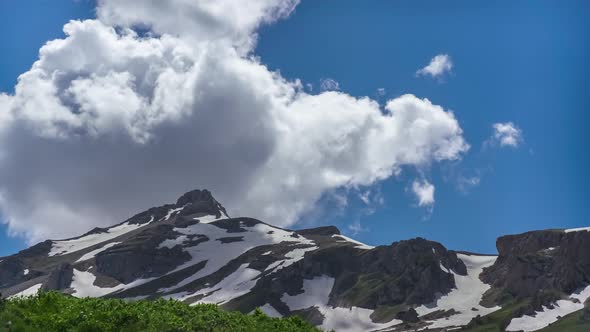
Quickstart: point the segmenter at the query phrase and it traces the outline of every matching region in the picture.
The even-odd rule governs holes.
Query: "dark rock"
[[[37,244],[31,247],[21,251],[17,254],[21,259],[34,258],[38,257],[39,256],[47,256],[50,251],[52,247],[52,241],[48,240],[45,241]]]
[[[534,298],[532,310],[540,310],[542,305],[547,305],[565,295],[569,295],[579,288],[587,285],[590,281],[590,248],[590,232],[575,232],[567,233],[557,230],[549,230],[547,231],[537,231],[500,237],[497,242],[499,257],[494,265],[484,270],[481,277],[484,282],[491,284],[493,288],[497,289],[495,302],[501,305],[502,299],[518,298],[516,299]]]
[[[234,237],[229,237],[219,238],[215,240],[222,242],[220,243],[229,243],[243,241],[243,236],[238,236]]]
[[[396,319],[402,320],[404,322],[415,323],[419,322],[419,318],[417,313],[414,308],[410,308],[409,310],[405,311],[401,311],[396,314]]]
[[[440,244],[422,239],[396,242],[390,246],[383,246],[368,250],[357,249],[352,246],[343,246],[334,240],[330,246],[306,253],[304,259],[273,274],[272,280],[264,280],[257,286],[278,295],[286,293],[290,295],[301,293],[304,280],[324,275],[333,276],[335,280],[328,304],[345,307],[356,306],[372,309],[382,306],[393,306],[404,303],[411,304],[422,304],[432,302],[438,293],[445,294],[455,287],[453,275],[440,269],[441,264],[458,273],[466,274],[466,268],[462,261],[458,259],[455,253],[448,251]],[[277,254],[273,247],[273,255]]]
[[[0,262],[0,288],[6,288],[12,286],[16,284],[24,281],[22,271],[26,268],[22,260],[18,258],[13,256],[14,257],[8,257],[4,259]]]
[[[122,283],[128,283],[140,278],[147,278],[160,276],[172,270],[181,264],[191,259],[191,256],[178,246],[171,248],[159,248],[159,245],[166,239],[173,239],[181,235],[173,231],[173,225],[163,224],[156,227],[150,228],[130,238],[123,243],[114,246],[98,254],[95,258],[97,271],[101,274],[113,278]]]
[[[210,215],[215,215],[219,218],[223,214],[227,215],[225,208],[213,198],[212,194],[207,190],[194,190],[184,194],[177,200],[176,205],[178,207],[184,207],[184,208],[182,213],[186,215],[191,214],[198,213],[202,213]]]
[[[128,289],[111,295],[111,297],[115,297],[122,298],[142,296],[148,295],[152,298],[160,296],[157,292],[160,288],[176,285],[183,280],[193,275],[205,267],[207,261],[203,261],[187,267],[178,271],[162,276],[157,279],[151,281],[133,288]]]
[[[184,216],[178,216],[175,220],[174,222],[174,226],[180,228],[186,228],[188,227],[196,224],[199,223],[199,220],[191,218],[188,218]]]
[[[243,227],[252,227],[262,222],[255,219],[249,218],[233,218],[231,219],[224,219],[211,222],[211,224],[217,227],[225,229],[229,233],[234,233],[247,232]]]
[[[50,273],[46,283],[44,285],[44,289],[64,289],[69,287],[72,281],[73,273],[73,267],[68,263],[62,263]]]
[[[337,280],[333,290],[337,303],[346,303],[374,309],[378,305],[389,305],[405,303],[410,304],[418,304],[429,303],[434,300],[437,293],[445,294],[455,287],[453,275],[445,272],[439,268],[441,264],[459,274],[466,274],[466,268],[462,261],[458,259],[455,253],[448,251],[438,243],[418,238],[394,243],[390,246],[382,246],[364,252],[363,255],[344,257],[338,264],[353,273],[348,275],[339,273],[335,274],[344,276],[343,280]],[[338,256],[335,252],[330,256]]]
[[[320,227],[309,229],[295,231],[299,234],[305,236],[311,235],[322,236],[340,235],[341,234],[338,228],[334,226],[323,226],[325,227]]]
[[[151,221],[157,221],[163,218],[167,215],[169,210],[175,208],[175,205],[169,204],[163,206],[151,208],[141,213],[137,214],[123,222],[131,224],[145,224]]]
[[[310,324],[315,325],[321,325],[323,322],[325,318],[321,312],[319,311],[317,307],[311,307],[306,309],[294,311],[293,314],[295,314],[299,316],[309,322]]]
[[[204,235],[199,234],[197,235],[188,235],[188,240],[183,243],[183,246],[186,247],[192,247],[196,246],[200,243],[202,243],[210,240],[209,239],[208,237]]]

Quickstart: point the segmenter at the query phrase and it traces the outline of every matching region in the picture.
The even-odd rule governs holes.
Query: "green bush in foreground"
[[[278,318],[270,318],[259,310],[250,316],[237,312],[224,311],[216,306],[207,304],[192,306],[173,300],[139,301],[126,302],[118,299],[86,298],[80,299],[54,292],[45,292],[33,297],[8,300],[0,300],[0,331],[43,331],[47,332],[58,331],[152,331],[156,332],[175,331],[206,331],[211,332],[262,331],[316,332],[320,331],[298,317]]]

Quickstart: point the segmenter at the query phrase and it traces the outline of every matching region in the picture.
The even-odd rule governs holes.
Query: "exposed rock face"
[[[159,246],[164,240],[177,238],[180,234],[173,231],[173,226],[169,224],[163,224],[145,230],[138,234],[131,237],[126,241],[97,254],[95,259],[98,272],[126,284],[138,279],[143,279],[160,276],[172,270],[183,263],[190,260],[190,255],[182,250],[181,246],[175,246],[171,248]]]
[[[176,203],[176,207],[184,207],[182,215],[190,215],[199,213],[205,215],[213,215],[219,218],[223,215],[227,215],[225,208],[213,198],[212,194],[207,190],[195,190],[186,193],[179,198]]]
[[[63,289],[68,288],[72,281],[73,273],[73,267],[68,263],[63,263],[59,265],[49,274],[48,279],[45,283],[44,286],[45,289]]]
[[[336,281],[334,288],[333,304],[348,305],[356,304],[367,308],[375,308],[379,305],[404,303],[413,304],[421,304],[433,301],[437,293],[447,294],[455,285],[453,274],[441,270],[441,265],[462,275],[466,273],[465,265],[457,258],[456,254],[448,251],[438,243],[419,238],[411,240],[396,242],[389,246],[381,246],[358,255],[344,255],[335,250],[315,253],[309,257],[330,262],[336,257],[341,257],[333,267],[336,271],[333,275],[341,276]]]
[[[404,322],[413,323],[417,323],[419,320],[418,315],[415,309],[412,308],[407,311],[401,311],[396,314],[396,318]]]
[[[535,231],[517,235],[501,236],[497,241],[499,256],[495,264],[484,271],[481,278],[503,292],[495,301],[500,302],[504,299],[513,297],[518,298],[535,297],[534,305],[535,309],[540,309],[541,305],[548,304],[556,300],[564,294],[571,294],[577,289],[590,283],[590,232],[584,231],[567,233],[560,230],[550,230],[546,231]]]
[[[23,273],[25,266],[23,262],[17,257],[12,256],[5,259],[0,262],[0,288],[6,288],[23,281]]]
[[[280,301],[284,295],[295,296],[304,292],[303,286],[304,282],[322,276],[330,276],[334,278],[334,282],[327,305],[339,307],[360,307],[374,310],[382,306],[411,305],[418,305],[432,302],[438,294],[445,294],[456,286],[451,270],[458,274],[466,274],[466,268],[463,262],[457,258],[456,254],[447,250],[438,243],[421,239],[396,242],[389,246],[382,246],[369,250],[356,248],[348,243],[333,241],[334,236],[326,237],[318,234],[334,234],[333,230],[322,229],[309,232],[296,232],[300,234],[315,234],[310,236],[321,248],[309,252],[299,261],[260,280],[250,293],[229,303],[227,308],[243,310],[246,305],[262,306],[268,302],[283,314],[289,314],[289,309]],[[318,321],[317,311],[297,312],[314,322]],[[416,312],[411,308],[405,317],[409,321],[414,321],[411,317]],[[281,256],[280,248],[272,254]],[[267,256],[270,262],[277,259]],[[259,268],[257,264],[249,265]],[[263,264],[260,269],[266,268]],[[395,317],[391,316],[388,321]]]
[[[301,230],[295,231],[299,234],[305,236],[323,236],[340,235],[340,231],[334,226],[323,226],[325,227],[320,227],[316,228]]]

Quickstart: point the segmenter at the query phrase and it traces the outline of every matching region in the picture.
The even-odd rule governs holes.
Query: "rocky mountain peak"
[[[185,193],[178,198],[176,204],[178,206],[183,206],[190,203],[193,204],[197,204],[202,202],[213,203],[217,203],[217,202],[210,191],[206,189],[200,190],[201,189],[196,189]]]
[[[179,197],[175,205],[179,208],[183,207],[183,215],[187,215],[199,213],[203,214],[214,215],[218,217],[227,216],[227,213],[224,207],[215,199],[210,191],[205,189],[201,190],[196,189],[188,192]]]

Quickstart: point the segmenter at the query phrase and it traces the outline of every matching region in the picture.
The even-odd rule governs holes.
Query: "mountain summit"
[[[540,231],[502,237],[497,242],[499,257],[451,251],[439,243],[420,238],[396,242],[386,246],[371,247],[344,236],[333,226],[294,231],[279,228],[251,218],[232,218],[208,190],[195,190],[182,195],[175,203],[152,208],[109,228],[97,228],[79,237],[63,240],[48,240],[8,257],[0,258],[0,292],[9,297],[32,295],[41,289],[58,290],[76,297],[110,297],[132,299],[172,298],[189,303],[215,303],[227,309],[248,313],[259,307],[270,316],[298,315],[323,329],[341,331],[415,331],[419,330],[444,331],[463,327],[467,329],[494,327],[509,331],[533,331],[542,329],[566,316],[580,324],[589,324],[590,313],[584,308],[590,294],[590,228]]]

